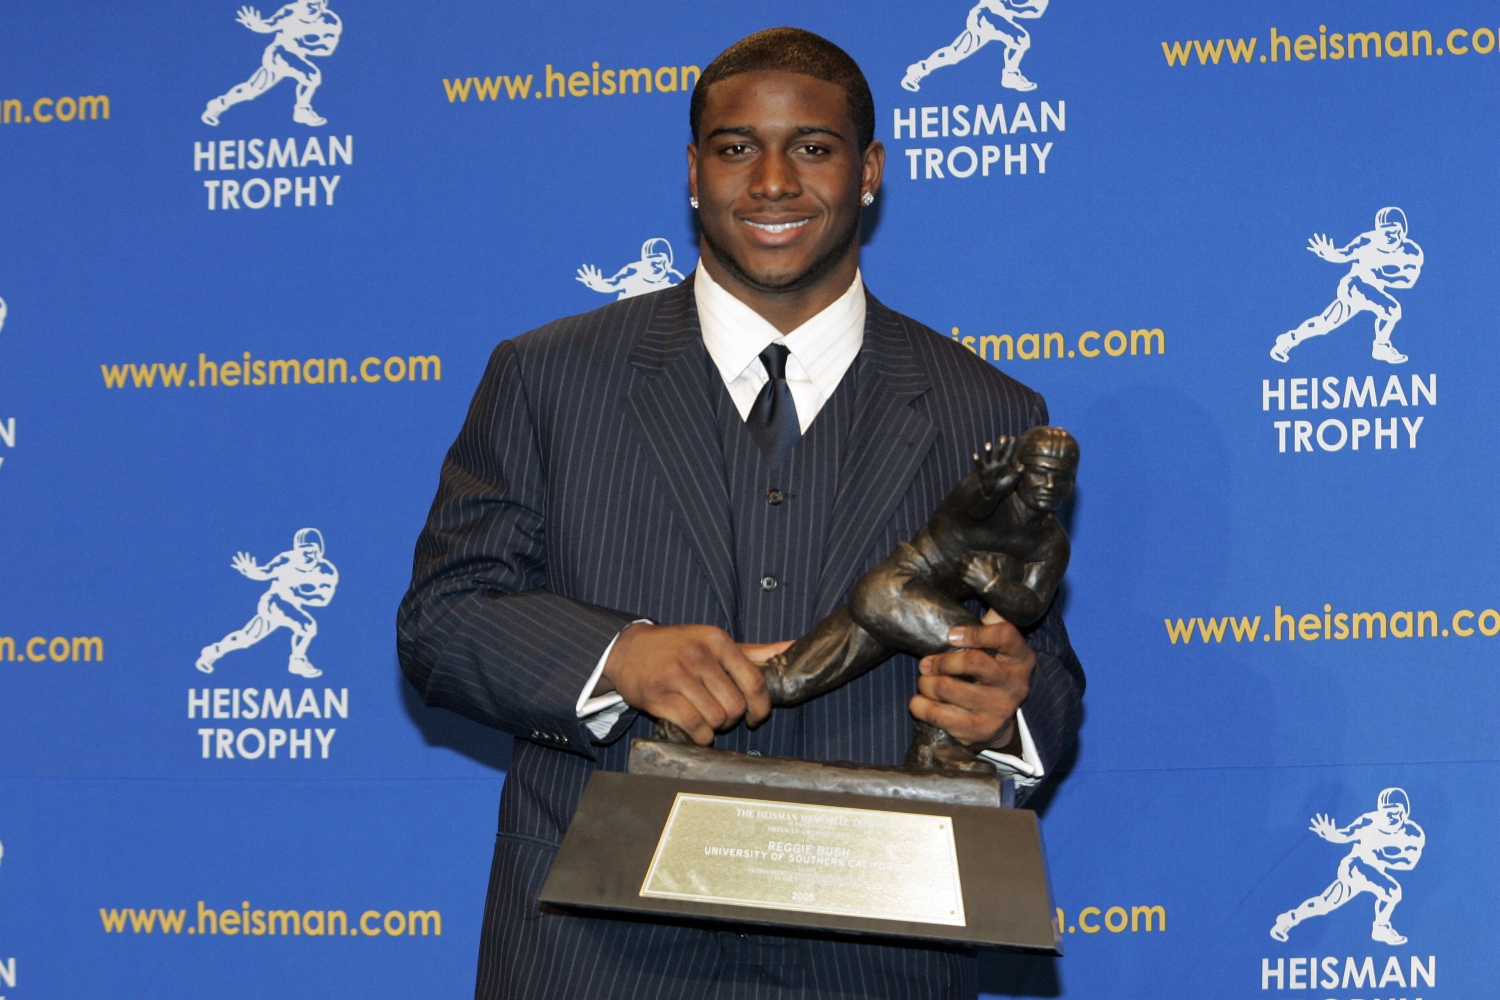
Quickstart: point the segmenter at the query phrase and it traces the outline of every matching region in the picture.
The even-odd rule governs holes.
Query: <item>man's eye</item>
[[[750,151],[750,147],[745,144],[738,144],[738,143],[724,148],[722,152],[729,155],[742,155]]]
[[[820,155],[826,152],[824,148],[818,145],[811,144],[807,144],[799,147],[799,151],[807,155]]]

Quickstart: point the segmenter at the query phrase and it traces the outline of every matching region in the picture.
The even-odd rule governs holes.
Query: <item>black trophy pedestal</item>
[[[632,773],[596,772],[590,780],[539,899],[556,907],[735,924],[768,931],[870,936],[1061,955],[1036,814],[1008,807],[1010,783],[993,778],[951,777],[853,765],[844,766],[756,757],[639,739],[631,748]]]

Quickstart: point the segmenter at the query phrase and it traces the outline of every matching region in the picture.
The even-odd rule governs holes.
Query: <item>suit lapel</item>
[[[906,492],[938,435],[931,421],[911,404],[931,387],[926,375],[917,364],[906,332],[893,313],[869,295],[864,340],[858,360],[858,375],[853,430],[846,446],[831,518],[825,560],[816,595],[815,616],[821,618],[834,609],[856,580],[868,554]]]
[[[722,451],[714,420],[706,360],[690,279],[661,295],[642,336],[630,353],[630,361],[642,376],[628,399],[629,417],[694,552],[731,625],[738,622],[737,591],[734,580],[732,524]]]

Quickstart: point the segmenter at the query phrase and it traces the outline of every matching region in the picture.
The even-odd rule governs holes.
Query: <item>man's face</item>
[[[780,71],[758,71],[734,76],[714,84],[708,94],[700,124],[699,141],[688,147],[690,185],[700,204],[699,215],[705,241],[727,270],[751,287],[764,292],[793,291],[813,285],[846,257],[858,234],[861,191],[878,188],[883,154],[877,142],[862,156],[844,90],[837,85],[800,74]]]
[[[1385,241],[1386,245],[1391,246],[1397,246],[1401,244],[1405,234],[1403,228],[1398,224],[1389,224],[1381,226],[1379,230]]]
[[[1048,512],[1056,510],[1071,494],[1074,483],[1074,476],[1066,461],[1055,456],[1033,452],[1020,456],[1025,468],[1017,487],[1021,500],[1035,509]]]

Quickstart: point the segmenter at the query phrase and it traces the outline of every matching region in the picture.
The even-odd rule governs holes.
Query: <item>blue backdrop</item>
[[[0,803],[0,997],[468,996],[508,738],[417,704],[395,665],[393,618],[442,457],[496,341],[692,271],[697,254],[684,177],[688,92],[700,66],[750,30],[791,22],[835,39],[869,74],[890,159],[862,261],[872,291],[1036,387],[1083,446],[1066,614],[1090,683],[1077,759],[1042,804],[1066,959],[985,962],[985,991],[1006,996],[1481,997],[1496,987],[1500,610],[1496,547],[1497,12],[1491,3],[1271,2],[1230,5],[988,1],[643,5],[440,2],[418,5],[300,2],[236,18],[236,3],[10,3],[0,46]],[[1284,941],[1277,916],[1317,898]],[[933,65],[945,45],[968,57]]]

